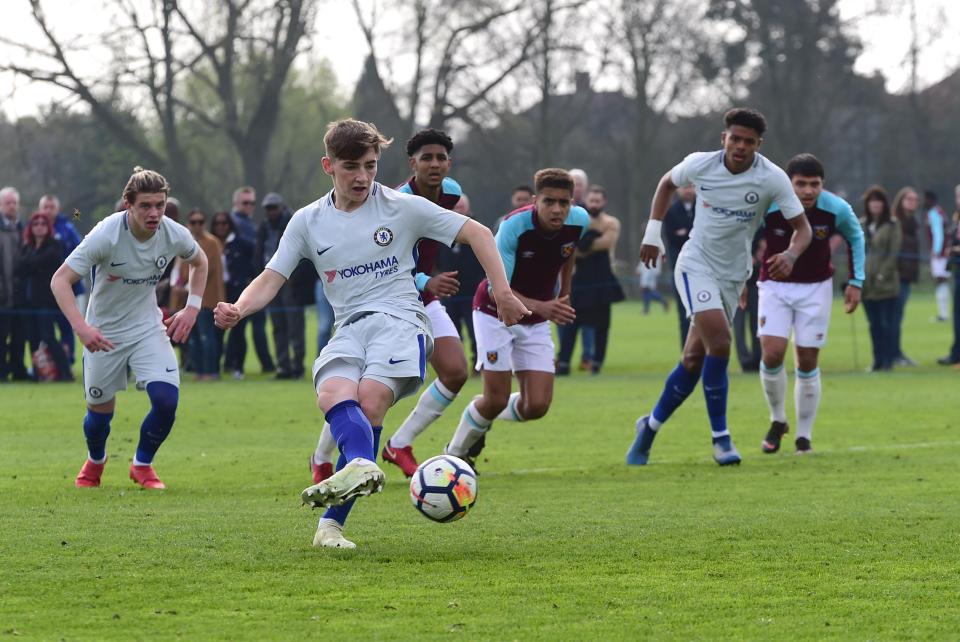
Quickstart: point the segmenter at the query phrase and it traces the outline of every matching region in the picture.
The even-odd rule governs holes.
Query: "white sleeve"
[[[442,243],[448,247],[452,246],[463,225],[467,222],[468,217],[443,208],[425,198],[414,196],[405,199],[405,219],[409,220],[418,237],[431,239]]]
[[[702,161],[705,156],[709,157],[714,153],[704,152],[694,152],[683,158],[685,159],[671,169],[671,180],[675,186],[682,187],[694,183],[704,165]]]
[[[177,255],[182,259],[189,262],[193,259],[200,250],[199,245],[187,228],[177,222],[170,221],[174,245]]]
[[[109,257],[112,244],[106,222],[106,218],[95,226],[84,238],[81,242],[70,254],[64,262],[76,273],[82,275],[88,275],[92,267],[105,261]]]
[[[305,227],[306,223],[306,216],[301,209],[293,216],[282,234],[277,251],[266,265],[266,267],[282,275],[284,278],[288,279],[301,260],[310,256],[305,239],[307,238]]]
[[[784,171],[777,167],[773,172],[771,177],[772,195],[772,199],[778,206],[785,219],[792,219],[804,213],[804,208],[795,193],[790,179]]]

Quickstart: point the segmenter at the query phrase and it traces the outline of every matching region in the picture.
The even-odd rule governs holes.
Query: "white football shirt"
[[[322,282],[325,294],[334,311],[337,327],[369,312],[382,312],[411,322],[427,329],[426,315],[414,282],[418,240],[428,237],[450,247],[468,218],[445,209],[422,197],[403,193],[374,182],[366,202],[350,213],[338,209],[333,202],[333,191],[296,212],[284,232],[278,250],[266,267],[288,278],[301,259],[308,259],[313,263]]]
[[[66,264],[80,275],[92,274],[94,284],[87,307],[86,320],[88,324],[99,329],[106,338],[118,346],[136,341],[149,334],[163,329],[162,314],[157,305],[155,289],[169,263],[178,256],[189,261],[200,251],[197,243],[185,227],[167,217],[162,217],[155,233],[146,242],[137,241],[129,227],[127,210],[113,214],[100,221],[66,259]]]
[[[777,203],[785,218],[790,219],[803,214],[803,207],[793,190],[792,184],[784,171],[760,154],[756,154],[752,165],[747,171],[734,175],[725,167],[723,150],[711,152],[696,152],[689,155],[671,170],[671,180],[677,187],[694,184],[697,196],[694,224],[688,241],[681,250],[676,267],[682,271],[695,272],[723,280],[746,281],[752,272],[751,244],[755,234],[772,202]]]

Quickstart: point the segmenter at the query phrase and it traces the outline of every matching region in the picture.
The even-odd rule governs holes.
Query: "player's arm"
[[[855,311],[860,303],[862,286],[865,278],[865,241],[863,230],[851,207],[847,204],[837,215],[836,227],[847,244],[849,264],[849,275],[844,292],[844,305],[846,313],[851,313]]]
[[[108,351],[113,349],[114,345],[104,337],[100,330],[87,324],[79,310],[73,290],[73,286],[82,279],[82,275],[73,270],[65,261],[55,273],[51,280],[50,287],[60,310],[70,323],[73,330],[77,335],[80,341],[89,352]]]
[[[205,252],[199,248],[190,259],[184,261],[190,266],[188,277],[188,296],[186,306],[163,322],[167,327],[167,334],[174,343],[185,343],[196,321],[202,302],[203,293],[206,285],[209,266]]]
[[[457,278],[458,271],[452,271],[450,272],[443,272],[432,277],[424,273],[420,272],[415,275],[415,283],[418,291],[427,291],[440,298],[452,296],[458,292],[460,284]]]
[[[782,252],[770,257],[767,261],[768,272],[773,279],[780,280],[789,277],[798,258],[808,247],[812,238],[812,230],[805,214],[801,214],[787,219],[793,230],[788,248]]]
[[[257,312],[267,306],[276,296],[286,280],[284,276],[270,268],[265,268],[243,291],[235,303],[219,302],[214,310],[215,323],[219,328],[226,329],[236,326],[239,321]]]
[[[501,256],[491,231],[483,225],[473,220],[467,220],[460,229],[455,240],[460,243],[470,245],[478,261],[481,265],[490,283],[492,293],[497,304],[499,318],[508,326],[518,323],[523,317],[528,316],[531,312],[514,294],[509,283]]]
[[[672,180],[673,169],[660,179],[651,204],[651,211],[642,242],[640,253],[641,261],[648,267],[655,267],[661,256],[665,254],[661,233],[662,223],[678,186]]]

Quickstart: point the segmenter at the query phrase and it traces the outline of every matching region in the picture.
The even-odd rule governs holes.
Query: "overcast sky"
[[[840,0],[843,20],[859,19],[859,33],[865,44],[865,51],[857,63],[857,69],[865,74],[881,69],[887,78],[889,91],[900,91],[907,87],[909,75],[908,52],[910,43],[908,18],[904,15],[861,19],[863,15],[879,5],[895,5],[897,0]],[[351,87],[359,76],[366,48],[349,3],[344,0],[322,0],[315,40],[315,53],[330,60],[342,86]],[[935,82],[960,65],[960,40],[954,36],[960,32],[960,0],[916,0],[923,39],[934,43],[924,48],[919,67],[921,87]],[[84,33],[96,33],[102,26],[104,0],[45,0],[43,6],[52,20],[56,35],[66,38]],[[0,107],[10,118],[36,113],[39,107],[63,95],[50,87],[29,84],[23,80],[0,74]],[[39,42],[38,35],[30,17],[28,0],[0,0],[2,4],[4,35],[13,39]],[[81,71],[95,71],[99,61],[91,59],[77,64]],[[8,59],[10,49],[0,42],[0,58]]]

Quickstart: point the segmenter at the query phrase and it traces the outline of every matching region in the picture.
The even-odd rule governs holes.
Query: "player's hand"
[[[229,329],[235,327],[239,322],[241,318],[239,310],[235,304],[220,301],[214,309],[214,317],[215,325],[221,329]]]
[[[190,332],[195,324],[199,311],[196,307],[188,306],[170,317],[164,320],[164,325],[167,326],[167,334],[174,343],[185,343],[189,336]]]
[[[655,267],[663,254],[662,248],[654,245],[642,244],[640,252],[640,260],[647,268],[651,268]]]
[[[456,277],[459,273],[456,271],[441,273],[430,278],[425,285],[424,289],[435,296],[441,298],[448,297],[458,292],[460,284]]]
[[[777,254],[771,257],[767,260],[767,266],[769,275],[776,280],[782,280],[786,278],[791,274],[797,259],[791,254],[785,251]]]
[[[570,298],[569,294],[550,301],[546,301],[539,304],[538,314],[548,320],[552,321],[558,325],[565,325],[574,321],[577,316],[573,307],[569,305]]]
[[[739,298],[738,306],[740,310],[746,310],[748,301],[748,286],[745,284]]]
[[[106,339],[98,328],[85,324],[84,326],[76,331],[76,333],[81,342],[88,351],[92,353],[100,351],[107,352],[115,348],[110,341]]]
[[[511,326],[516,324],[525,317],[530,315],[531,311],[510,291],[500,292],[496,299],[497,310],[499,319],[507,326]]]
[[[852,285],[846,285],[844,292],[844,306],[845,312],[849,314],[854,312],[857,308],[861,300],[861,289]]]

